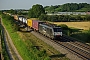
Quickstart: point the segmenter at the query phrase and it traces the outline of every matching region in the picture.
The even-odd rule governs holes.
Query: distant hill
[[[90,13],[90,4],[84,3],[78,3],[80,4],[74,3],[67,3],[62,5],[58,5],[52,6],[54,5],[48,6],[43,7],[46,9],[44,10],[50,13],[53,12],[51,13],[56,12],[85,12],[89,11]]]

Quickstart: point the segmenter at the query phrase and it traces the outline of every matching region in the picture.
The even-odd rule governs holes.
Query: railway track
[[[68,40],[66,41],[70,40],[68,41],[74,41],[76,42],[71,42],[72,44],[81,48],[88,51],[90,54],[90,46],[86,44],[84,44],[80,42],[79,43],[76,39],[65,36],[62,37]]]
[[[62,41],[63,39],[63,42],[55,40],[56,44],[57,44],[68,50],[70,52],[76,55],[84,60],[90,60],[90,46],[87,45],[79,42],[77,41],[75,41],[71,39],[68,37],[63,36]]]

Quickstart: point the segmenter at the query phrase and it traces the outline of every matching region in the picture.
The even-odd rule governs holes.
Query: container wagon
[[[18,16],[18,21],[22,23],[27,23],[27,19],[23,16]]]
[[[26,24],[27,22],[27,20],[24,16],[22,19],[22,22]]]
[[[61,38],[62,34],[62,30],[61,27],[57,27],[52,25],[50,25],[43,23],[45,24],[39,24],[39,32],[48,37],[52,39]]]
[[[44,22],[37,20],[33,20],[32,23],[32,28],[37,31],[39,30],[39,24],[45,23]]]
[[[33,23],[32,25],[33,21],[32,19],[27,19],[27,26],[30,28],[32,28]]]
[[[18,21],[21,22],[23,21],[23,16],[18,16]]]
[[[13,16],[15,20],[18,20],[18,16],[16,15]]]

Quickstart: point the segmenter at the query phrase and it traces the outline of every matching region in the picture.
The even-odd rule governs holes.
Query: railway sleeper
[[[67,51],[70,51],[72,53],[85,60],[87,60],[87,58],[73,50],[68,47],[65,48],[69,50]]]
[[[72,47],[72,51],[73,50],[82,55],[84,55],[84,56],[89,58],[90,56],[87,56],[89,55],[84,53],[86,52],[78,48],[74,47]]]
[[[86,44],[84,44],[80,42],[76,42],[76,43],[86,47],[87,48],[89,48],[90,50],[90,46]]]
[[[87,52],[85,52],[82,50],[78,48],[67,43],[61,43],[62,46],[69,51],[74,54],[80,57],[85,60],[89,59],[89,54],[88,56]],[[60,44],[59,42],[58,44]]]
[[[81,44],[73,43],[75,45],[81,47],[79,48],[83,48],[83,50],[87,50],[89,53],[89,49],[85,48],[86,47],[79,45]]]
[[[75,45],[76,45],[84,49],[90,50],[90,48],[87,47],[76,43]]]

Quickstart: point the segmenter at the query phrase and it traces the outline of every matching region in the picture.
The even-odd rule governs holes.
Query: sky
[[[0,0],[0,10],[14,9],[30,9],[33,5],[37,4],[41,4],[42,6],[46,6],[57,5],[61,5],[67,3],[86,3],[90,4],[90,0]]]

